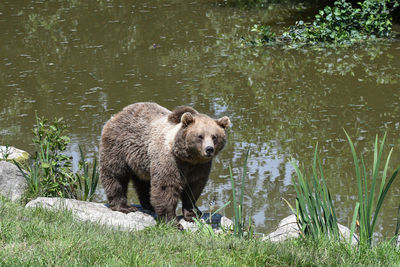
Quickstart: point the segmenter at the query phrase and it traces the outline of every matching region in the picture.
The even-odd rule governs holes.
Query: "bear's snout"
[[[211,146],[207,146],[205,150],[207,156],[212,156],[214,152],[214,148]]]

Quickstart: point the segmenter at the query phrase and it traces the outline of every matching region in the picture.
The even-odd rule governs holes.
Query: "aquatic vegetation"
[[[378,136],[376,136],[374,147],[374,159],[372,169],[370,173],[368,173],[362,156],[361,157],[361,166],[359,161],[352,141],[348,134],[345,132],[350,146],[353,157],[357,181],[358,197],[358,201],[355,208],[355,214],[353,217],[353,225],[356,217],[359,217],[359,229],[360,241],[362,245],[371,246],[373,238],[375,227],[379,213],[388,192],[400,169],[400,167],[395,170],[386,184],[386,180],[388,167],[393,149],[393,147],[390,151],[385,162],[383,173],[379,169],[381,162],[383,149],[386,137],[386,133],[384,136],[378,147]],[[381,181],[378,193],[375,198],[375,194],[378,177],[381,172],[382,174],[380,181]],[[375,206],[374,202],[377,197],[377,202]],[[372,174],[371,180],[367,178]],[[396,229],[396,236],[399,229]],[[367,187],[370,182],[370,188]]]
[[[241,184],[240,190],[239,201],[237,201],[235,180],[233,176],[232,169],[229,165],[230,178],[232,187],[232,191],[234,216],[234,222],[233,229],[234,235],[241,238],[244,237],[253,237],[254,232],[251,223],[251,219],[249,222],[249,226],[246,230],[245,222],[245,218],[243,214],[244,193],[245,181],[246,183],[247,165],[248,158],[249,156],[250,148],[248,148],[242,169]]]
[[[364,246],[371,247],[376,223],[379,216],[379,212],[387,194],[400,169],[395,170],[386,184],[386,181],[388,168],[393,148],[390,151],[385,162],[383,171],[379,170],[381,162],[386,135],[386,133],[378,147],[378,136],[376,136],[374,147],[374,159],[372,169],[370,173],[368,173],[362,156],[360,165],[353,143],[347,132],[345,132],[350,146],[354,162],[356,172],[358,195],[358,201],[355,206],[353,218],[351,224],[351,232],[350,237],[352,237],[358,221],[360,245]],[[311,185],[306,179],[303,173],[296,164],[292,161],[294,167],[297,175],[297,181],[293,181],[297,196],[295,209],[286,201],[292,210],[298,217],[299,224],[303,237],[311,237],[316,240],[322,236],[337,238],[339,235],[335,210],[331,197],[324,178],[322,166],[319,159],[316,147],[312,167]],[[379,173],[382,173],[380,186],[377,195],[375,194]],[[398,235],[399,227],[399,218],[395,233],[395,237]],[[373,204],[377,198],[377,205]]]
[[[293,179],[293,184],[297,195],[296,200],[296,209],[290,206],[289,202],[286,201],[297,216],[300,230],[303,237],[309,236],[315,239],[319,239],[323,236],[331,238],[339,239],[339,231],[337,223],[337,219],[331,196],[326,184],[323,171],[322,166],[317,153],[318,146],[316,145],[312,167],[312,174],[310,179],[311,183],[309,181],[293,160],[291,162],[297,175],[297,181]]]
[[[99,173],[97,169],[97,161],[95,158],[90,173],[89,171],[90,165],[87,161],[81,147],[79,146],[80,155],[79,168],[80,171],[75,173],[76,180],[79,186],[79,189],[81,193],[79,199],[85,201],[92,201],[95,195],[96,190],[99,180]]]
[[[271,38],[272,34],[268,31],[263,30],[268,26],[262,26],[256,25],[251,29],[258,34],[258,37],[248,43],[255,45],[259,45],[275,43],[278,40],[293,47],[308,45],[321,44],[327,46],[338,46],[349,45],[364,40],[390,36],[392,29],[392,20],[389,5],[396,9],[399,5],[400,1],[380,0],[366,0],[358,5],[360,7],[353,7],[352,4],[343,0],[337,0],[332,7],[328,6],[318,12],[313,22],[309,23],[302,21],[298,21],[286,31],[278,39]]]

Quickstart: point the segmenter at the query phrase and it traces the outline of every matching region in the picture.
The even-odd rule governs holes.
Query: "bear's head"
[[[229,118],[225,116],[219,119],[213,119],[204,114],[189,112],[184,112],[180,119],[181,127],[175,138],[174,154],[184,161],[195,164],[209,162],[222,150],[226,142],[226,129],[230,126],[230,122]]]

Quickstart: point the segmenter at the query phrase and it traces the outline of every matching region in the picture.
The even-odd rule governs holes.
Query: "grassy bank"
[[[220,266],[263,266],[267,265],[282,266],[292,265],[301,266],[332,265],[376,265],[395,266],[400,264],[400,251],[388,243],[381,243],[377,246],[370,249],[360,250],[343,243],[332,241],[293,240],[282,244],[274,244],[257,240],[247,240],[236,238],[231,235],[212,237],[200,233],[181,232],[165,225],[160,225],[156,227],[139,232],[121,232],[89,223],[76,222],[68,212],[53,212],[42,209],[25,209],[21,206],[4,200],[0,200],[0,266],[7,266],[107,266]]]

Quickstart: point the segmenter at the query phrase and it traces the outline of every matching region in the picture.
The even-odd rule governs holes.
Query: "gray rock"
[[[290,215],[282,220],[279,224],[277,230],[273,232],[262,238],[262,240],[268,240],[272,242],[281,242],[291,238],[297,238],[300,236],[300,232],[298,224],[297,225],[296,215]],[[340,235],[341,235],[341,239],[347,241],[350,236],[350,229],[340,224],[338,224]],[[358,240],[358,236],[355,234],[353,234],[352,245],[357,245],[359,241]]]
[[[40,197],[29,202],[25,207],[29,208],[32,207],[39,207],[56,210],[64,209],[72,211],[74,218],[83,221],[87,221],[113,227],[119,230],[141,230],[146,227],[153,226],[157,223],[151,215],[139,211],[126,214],[121,212],[113,211],[105,206],[104,204],[98,203],[88,202],[71,199]]]
[[[297,224],[296,216],[295,215],[291,215],[281,220],[281,221],[278,226],[277,230],[262,238],[263,241],[268,240],[272,242],[281,242],[291,238],[296,238],[300,236],[300,233],[299,228]]]
[[[29,159],[30,155],[25,151],[18,149],[14,147],[2,146],[0,146],[0,161],[3,160],[12,161],[14,160],[18,162],[19,163],[24,163]]]
[[[0,161],[0,194],[5,197],[9,198],[12,201],[17,201],[21,199],[27,187],[25,179],[21,173],[17,166],[12,163],[4,161]]]
[[[46,208],[55,210],[58,209],[62,209],[71,210],[75,218],[82,221],[87,221],[109,226],[119,230],[141,230],[147,227],[156,225],[155,214],[149,214],[143,211],[140,206],[136,206],[141,210],[127,214],[116,211],[111,211],[105,204],[81,201],[72,199],[51,198],[40,197],[29,202],[26,206],[27,208],[38,207]],[[212,224],[216,231],[220,229],[219,225],[228,229],[233,223],[229,219],[218,214],[214,214],[212,218]],[[184,229],[195,231],[198,229],[196,223],[190,223],[180,218],[180,222]],[[209,214],[204,214],[201,220],[207,220]]]

